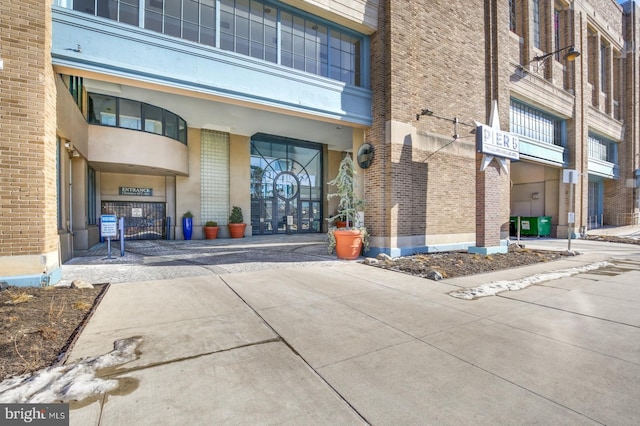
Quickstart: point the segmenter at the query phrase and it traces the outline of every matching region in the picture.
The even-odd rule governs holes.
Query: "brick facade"
[[[459,139],[453,142],[454,125],[450,120],[456,117],[467,124],[487,121],[491,100],[496,99],[504,107],[500,110],[503,127],[508,123],[508,75],[502,71],[507,60],[508,28],[504,29],[507,1],[485,6],[485,2],[437,3],[425,7],[422,2],[390,1],[381,2],[379,12],[380,30],[372,36],[372,85],[374,100],[374,123],[365,138],[376,146],[376,162],[366,173],[367,223],[377,246],[389,249],[417,248],[459,243],[473,243],[476,230],[476,171],[475,136],[470,133],[472,127],[458,125]],[[499,245],[500,231],[508,228],[508,178],[503,173],[487,187],[492,190],[488,226],[493,228]],[[446,120],[428,116],[416,117],[425,107]],[[493,18],[497,25],[486,25]],[[446,238],[453,233],[460,237]],[[500,17],[492,18],[495,13],[500,13]]]
[[[56,92],[50,53],[51,39],[51,6],[49,1],[34,0],[16,1],[11,0],[0,3],[0,56],[4,61],[4,69],[0,71],[0,127],[2,131],[0,141],[0,257],[50,254],[57,250],[56,141]]]

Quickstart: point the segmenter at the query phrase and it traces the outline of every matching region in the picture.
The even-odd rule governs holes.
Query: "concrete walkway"
[[[273,245],[267,239],[251,238],[242,241],[143,243],[129,259],[104,261],[101,254],[77,259],[64,267],[64,279],[83,278],[93,282],[114,282],[75,345],[68,362],[109,352],[116,340],[140,335],[143,339],[137,359],[101,374],[120,381],[120,390],[72,405],[71,424],[81,425],[342,424],[638,424],[640,420],[640,252],[638,246],[574,240],[574,247],[585,254],[557,262],[437,282],[350,262],[340,262],[325,253],[323,240],[311,240],[295,237]],[[546,282],[518,291],[472,301],[452,298],[449,292],[498,280],[511,280],[559,269],[569,269],[607,259],[613,264],[596,271]],[[527,247],[566,249],[566,240],[526,240]],[[118,279],[109,280],[110,269]]]

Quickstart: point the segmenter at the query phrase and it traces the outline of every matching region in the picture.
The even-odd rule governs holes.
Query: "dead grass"
[[[43,288],[25,287],[11,287],[0,292],[0,380],[13,376],[31,372],[54,364],[63,357],[79,328],[88,317],[98,297],[107,286],[100,285],[93,289],[74,289],[62,287],[47,287]]]

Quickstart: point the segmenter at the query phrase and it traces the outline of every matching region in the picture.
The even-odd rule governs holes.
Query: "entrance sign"
[[[153,189],[151,188],[135,187],[119,187],[119,195],[123,195],[144,196],[153,196]]]
[[[117,220],[116,215],[101,215],[101,237],[117,237]]]

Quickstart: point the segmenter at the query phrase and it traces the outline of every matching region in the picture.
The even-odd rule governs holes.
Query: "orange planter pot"
[[[202,229],[204,229],[205,238],[208,239],[216,239],[218,234],[219,227],[216,227],[206,226]]]
[[[362,248],[362,233],[358,230],[344,230],[338,229],[333,232],[336,240],[336,246],[335,248],[337,257],[342,259],[351,260],[357,259],[360,255]]]
[[[246,229],[246,225],[245,223],[235,224],[230,223],[228,226],[231,238],[240,238],[244,237],[245,227]]]

